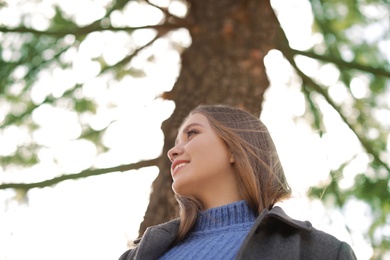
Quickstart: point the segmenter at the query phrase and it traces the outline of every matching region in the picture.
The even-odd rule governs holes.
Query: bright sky
[[[100,66],[90,59],[102,54],[107,63],[116,63],[126,51],[151,39],[154,35],[153,31],[145,30],[130,37],[123,33],[94,33],[88,36],[78,50],[72,49],[65,56],[73,62],[73,67],[66,70],[55,68],[52,73],[43,73],[32,90],[32,98],[39,103],[49,92],[59,96],[76,82],[83,83],[82,94],[98,102],[99,106],[97,114],[81,118],[98,130],[111,124],[102,142],[110,148],[109,153],[97,156],[96,147],[87,141],[70,141],[81,133],[76,114],[46,105],[34,111],[33,120],[42,127],[34,134],[34,139],[47,147],[40,152],[41,163],[31,169],[0,172],[2,182],[37,181],[53,177],[59,174],[77,172],[93,165],[97,167],[108,167],[156,157],[160,154],[163,141],[161,122],[169,117],[174,108],[174,103],[155,98],[161,93],[171,89],[179,72],[180,56],[171,47],[169,40],[187,47],[190,43],[188,33],[183,29],[171,34],[170,38],[157,41],[152,48],[143,52],[132,62],[132,67],[145,70],[146,76],[142,78],[125,77],[122,81],[112,81],[111,77],[96,78]],[[0,190],[0,260],[45,259],[116,259],[126,250],[128,241],[137,237],[138,228],[148,203],[151,183],[158,174],[156,166],[135,171],[116,173],[74,181],[67,181],[49,188],[31,190],[28,194],[28,201],[17,201],[13,190]],[[348,171],[342,185],[349,187],[357,170],[364,171],[369,159],[361,151],[358,141],[342,123],[337,114],[324,103],[325,119],[328,129],[323,140],[301,120],[295,120],[304,113],[304,98],[300,92],[300,86],[287,63],[278,51],[271,51],[266,58],[267,71],[271,81],[271,86],[266,95],[261,118],[269,128],[276,144],[289,181],[294,191],[295,198],[281,205],[292,217],[311,221],[315,227],[322,229],[351,244],[360,259],[368,259],[373,252],[360,233],[369,227],[369,208],[356,200],[348,204],[345,216],[336,211],[326,211],[320,202],[307,200],[306,194],[310,185],[327,181],[329,169],[338,167],[340,163],[355,156],[353,168]],[[311,13],[309,1],[303,0],[286,1],[274,0],[273,4],[286,31],[292,47],[303,49],[310,47],[317,39],[311,35]],[[20,4],[16,1],[10,1],[10,9],[0,10],[0,23],[17,24],[15,13],[34,12],[34,18],[31,22],[35,28],[44,30],[48,25],[45,18],[54,15],[50,8],[37,7],[35,2]],[[75,16],[78,23],[86,24],[102,16],[105,1],[74,0],[70,1],[58,1],[63,9]],[[155,23],[162,14],[133,2],[123,14],[114,12],[112,19],[115,24],[136,26],[146,17],[151,17],[150,23]],[[12,153],[26,134],[24,130],[15,128],[6,130],[0,138],[0,156]],[[337,82],[338,72],[330,66],[321,67],[306,60],[300,60],[307,74],[317,74],[330,84]],[[353,84],[354,96],[368,95],[363,79],[356,79]],[[178,1],[170,9],[180,15],[185,14],[185,9]],[[49,6],[57,0],[44,0],[40,5]],[[347,221],[353,232],[350,236],[344,227]],[[6,112],[6,108],[0,105],[0,119]],[[154,63],[146,60],[151,54],[155,54]],[[83,15],[86,10],[97,10],[87,16]],[[335,90],[335,96],[344,94]],[[70,36],[67,41],[74,41]]]

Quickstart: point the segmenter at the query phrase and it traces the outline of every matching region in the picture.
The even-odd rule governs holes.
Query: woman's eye
[[[191,136],[196,134],[199,132],[195,130],[188,130],[186,134],[187,134],[187,138],[191,137]]]

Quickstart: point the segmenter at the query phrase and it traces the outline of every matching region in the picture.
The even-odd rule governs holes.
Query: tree
[[[88,21],[78,21],[58,4],[51,8],[53,15],[46,20],[46,25],[34,23],[32,14],[24,14],[16,24],[3,23],[0,29],[2,33],[0,83],[0,97],[8,112],[2,120],[1,130],[3,135],[13,127],[24,129],[31,135],[15,149],[0,159],[4,170],[17,167],[30,167],[39,161],[37,155],[42,146],[31,136],[39,127],[33,117],[34,112],[46,105],[76,112],[82,131],[75,137],[79,140],[91,140],[101,154],[109,149],[100,141],[109,125],[101,129],[93,128],[84,118],[96,112],[97,106],[95,101],[80,93],[86,82],[81,79],[56,92],[50,91],[40,97],[31,96],[35,83],[43,74],[58,70],[65,71],[72,66],[73,54],[95,34],[111,35],[123,34],[130,37],[139,30],[152,29],[155,35],[148,42],[140,44],[129,41],[127,53],[118,58],[111,60],[102,53],[94,54],[93,60],[99,69],[91,75],[102,80],[109,78],[108,84],[130,77],[142,76],[142,70],[131,63],[159,39],[169,36],[174,30],[185,29],[190,33],[192,43],[189,47],[181,45],[175,46],[181,53],[181,71],[172,90],[162,93],[161,97],[166,100],[174,100],[175,110],[161,127],[165,137],[162,155],[158,158],[102,169],[90,168],[74,174],[66,174],[40,182],[32,183],[8,183],[0,184],[1,189],[15,188],[25,194],[29,189],[53,185],[67,179],[73,179],[154,165],[159,167],[160,173],[154,183],[149,205],[140,228],[141,235],[147,226],[165,221],[177,215],[176,206],[170,186],[169,161],[165,159],[166,152],[173,144],[177,129],[184,117],[192,108],[201,103],[226,103],[244,108],[254,113],[260,113],[264,93],[269,85],[263,59],[271,49],[280,51],[294,70],[301,83],[301,90],[305,97],[306,111],[304,118],[321,136],[327,133],[327,125],[323,117],[328,106],[336,113],[360,142],[362,151],[329,172],[329,182],[313,188],[311,195],[326,200],[335,200],[335,207],[343,209],[349,200],[356,199],[369,203],[374,219],[368,234],[375,250],[374,257],[380,257],[388,253],[390,239],[385,230],[389,224],[390,205],[388,201],[390,176],[388,134],[390,125],[387,118],[389,109],[387,90],[390,76],[389,58],[385,45],[390,36],[387,29],[389,12],[385,1],[348,1],[314,0],[310,2],[313,15],[313,34],[320,40],[305,50],[294,49],[289,43],[289,36],[279,22],[283,17],[277,17],[269,1],[242,0],[206,1],[173,1],[166,6],[160,6],[156,1],[107,1],[103,14]],[[135,27],[115,22],[115,17],[131,8],[137,3],[158,10],[160,19],[152,24]],[[306,74],[302,59],[313,59],[319,68],[330,68],[338,74],[336,85],[325,85],[318,76]],[[355,172],[354,185],[344,188],[340,184],[345,172],[358,158],[359,154],[365,154],[369,159],[365,171]],[[188,10],[185,15],[175,15],[171,6],[179,3],[185,5]],[[5,2],[2,7],[5,11],[12,2]],[[365,33],[374,31],[375,35],[366,38]],[[345,99],[336,98],[338,93],[343,93]]]

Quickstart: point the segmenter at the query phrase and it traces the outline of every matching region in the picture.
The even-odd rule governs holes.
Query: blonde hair
[[[245,111],[230,106],[222,105],[200,105],[190,112],[189,116],[198,113],[204,115],[221,139],[225,142],[235,158],[234,166],[236,169],[239,190],[243,198],[255,212],[259,213],[265,209],[271,209],[275,203],[282,199],[290,196],[291,190],[286,180],[282,166],[275,146],[267,128],[257,117]],[[180,207],[180,225],[178,235],[176,241],[181,241],[191,229],[196,221],[197,215],[203,208],[202,203],[194,198],[180,196],[177,194],[175,195]]]

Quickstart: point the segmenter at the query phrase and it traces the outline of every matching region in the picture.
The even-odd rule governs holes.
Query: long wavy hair
[[[235,162],[233,165],[236,169],[238,183],[240,192],[242,197],[254,211],[259,214],[265,209],[271,209],[275,203],[291,195],[291,190],[286,180],[282,166],[275,146],[268,130],[264,124],[255,116],[243,110],[225,105],[200,105],[190,112],[189,116],[198,113],[204,115],[221,139],[225,142],[235,158]],[[178,194],[175,195],[180,207],[180,228],[175,242],[181,241],[192,228],[200,211],[204,209],[201,201],[191,197],[185,197]]]

